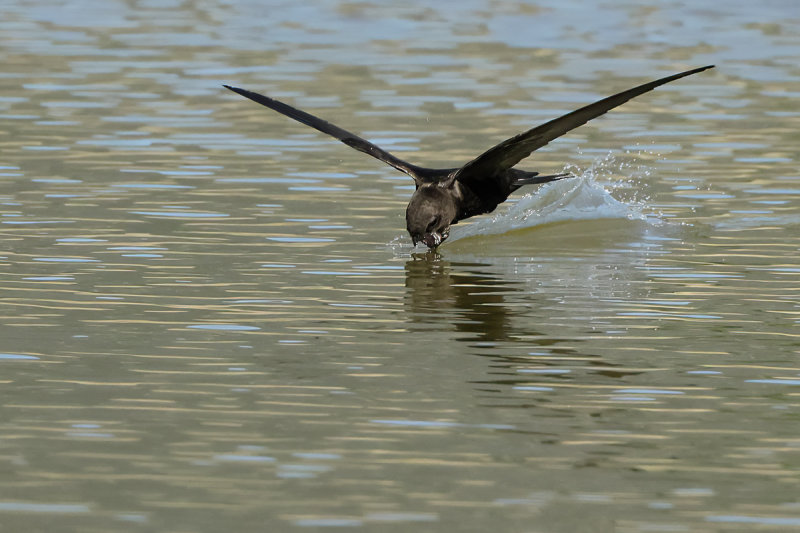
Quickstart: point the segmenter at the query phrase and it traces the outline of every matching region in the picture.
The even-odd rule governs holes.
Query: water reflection
[[[0,363],[3,493],[0,524],[10,531],[157,531],[289,531],[329,527],[480,531],[689,531],[793,528],[800,514],[795,495],[800,334],[797,143],[798,89],[796,2],[713,3],[461,2],[430,5],[351,2],[120,2],[46,3],[23,0],[5,3],[0,19],[2,152],[0,159]],[[713,75],[652,94],[551,145],[528,162],[531,170],[558,169],[569,163],[596,173],[581,189],[517,196],[517,207],[502,222],[485,216],[481,234],[450,241],[435,256],[385,244],[403,232],[402,210],[414,185],[346,147],[242,105],[219,84],[234,83],[286,98],[416,161],[443,167],[472,157],[501,139],[647,77],[713,61],[720,66]],[[514,230],[541,213],[542,201],[552,208],[533,228]]]
[[[467,342],[481,341],[490,342],[510,340],[512,332],[511,321],[515,314],[504,300],[504,293],[514,290],[514,284],[488,273],[485,265],[470,263],[449,262],[436,252],[430,251],[423,254],[412,254],[412,260],[405,262],[406,286],[405,306],[412,322],[420,327],[415,330],[412,326],[412,331],[426,331],[433,323],[447,321],[456,331],[467,335],[458,335],[458,339]]]
[[[483,263],[450,261],[436,251],[412,254],[412,259],[405,263],[405,307],[413,325],[409,331],[420,333],[441,329],[457,331],[456,339],[470,346],[470,352],[489,359],[491,366],[490,376],[471,381],[477,383],[510,386],[517,390],[540,391],[553,389],[541,384],[543,380],[570,381],[575,378],[570,369],[563,367],[577,364],[587,373],[618,379],[640,374],[641,370],[624,368],[623,364],[613,362],[599,355],[587,353],[574,346],[583,342],[573,337],[548,334],[549,327],[538,328],[531,320],[532,310],[541,307],[550,309],[551,305],[543,295],[537,295],[523,279],[498,275],[491,271],[499,268],[490,259]],[[513,345],[524,345],[524,353],[515,353]]]

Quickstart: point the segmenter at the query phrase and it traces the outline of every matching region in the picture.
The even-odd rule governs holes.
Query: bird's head
[[[407,229],[415,246],[418,242],[422,242],[431,249],[438,247],[449,235],[450,226],[456,217],[456,203],[451,189],[433,184],[426,184],[419,187],[412,196],[406,211]]]

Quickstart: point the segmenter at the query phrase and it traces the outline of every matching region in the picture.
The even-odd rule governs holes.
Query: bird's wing
[[[329,122],[277,100],[245,89],[224,85],[224,87],[238,94],[331,136],[351,147],[374,157],[409,175],[419,184],[422,180],[422,176],[427,169],[413,165],[400,159],[370,142]]]
[[[713,64],[659,79],[619,93],[586,106],[522,133],[500,143],[466,164],[456,173],[455,178],[466,184],[473,180],[490,179],[499,171],[509,169],[538,149],[555,139],[637,96],[669,82],[712,68]]]

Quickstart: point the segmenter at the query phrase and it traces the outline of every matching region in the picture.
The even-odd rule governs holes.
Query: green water
[[[790,1],[724,5],[710,2],[540,3],[472,1],[442,5],[353,2],[50,2],[18,1],[0,6],[0,283],[0,472],[0,531],[165,532],[356,530],[373,531],[677,532],[780,531],[800,528],[800,178],[797,167],[800,115],[800,10]],[[513,196],[533,219],[528,228],[450,241],[435,254],[412,251],[403,218],[413,182],[380,163],[220,88],[225,82],[273,95],[342,125],[417,164],[448,167],[463,163],[502,139],[601,97],[661,76],[712,62],[718,68],[656,90],[554,142],[521,166],[546,172],[571,168],[592,188],[601,207],[558,202],[532,187]],[[620,201],[614,219],[601,216],[611,197]],[[533,221],[545,204],[562,217]]]

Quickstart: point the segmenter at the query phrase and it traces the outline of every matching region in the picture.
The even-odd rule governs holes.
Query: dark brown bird
[[[603,99],[510,138],[491,148],[463,166],[444,169],[435,169],[417,166],[398,158],[366,140],[326,121],[279,101],[248,90],[224,85],[228,89],[304,124],[336,138],[351,147],[374,157],[407,174],[414,179],[416,187],[406,210],[407,229],[415,246],[420,241],[430,248],[436,248],[448,237],[450,226],[461,220],[477,215],[491,212],[513,192],[524,185],[545,183],[567,177],[569,174],[542,175],[538,173],[512,168],[533,152],[557,138],[635,97],[667,83],[714,67],[709,65],[652,81]]]

